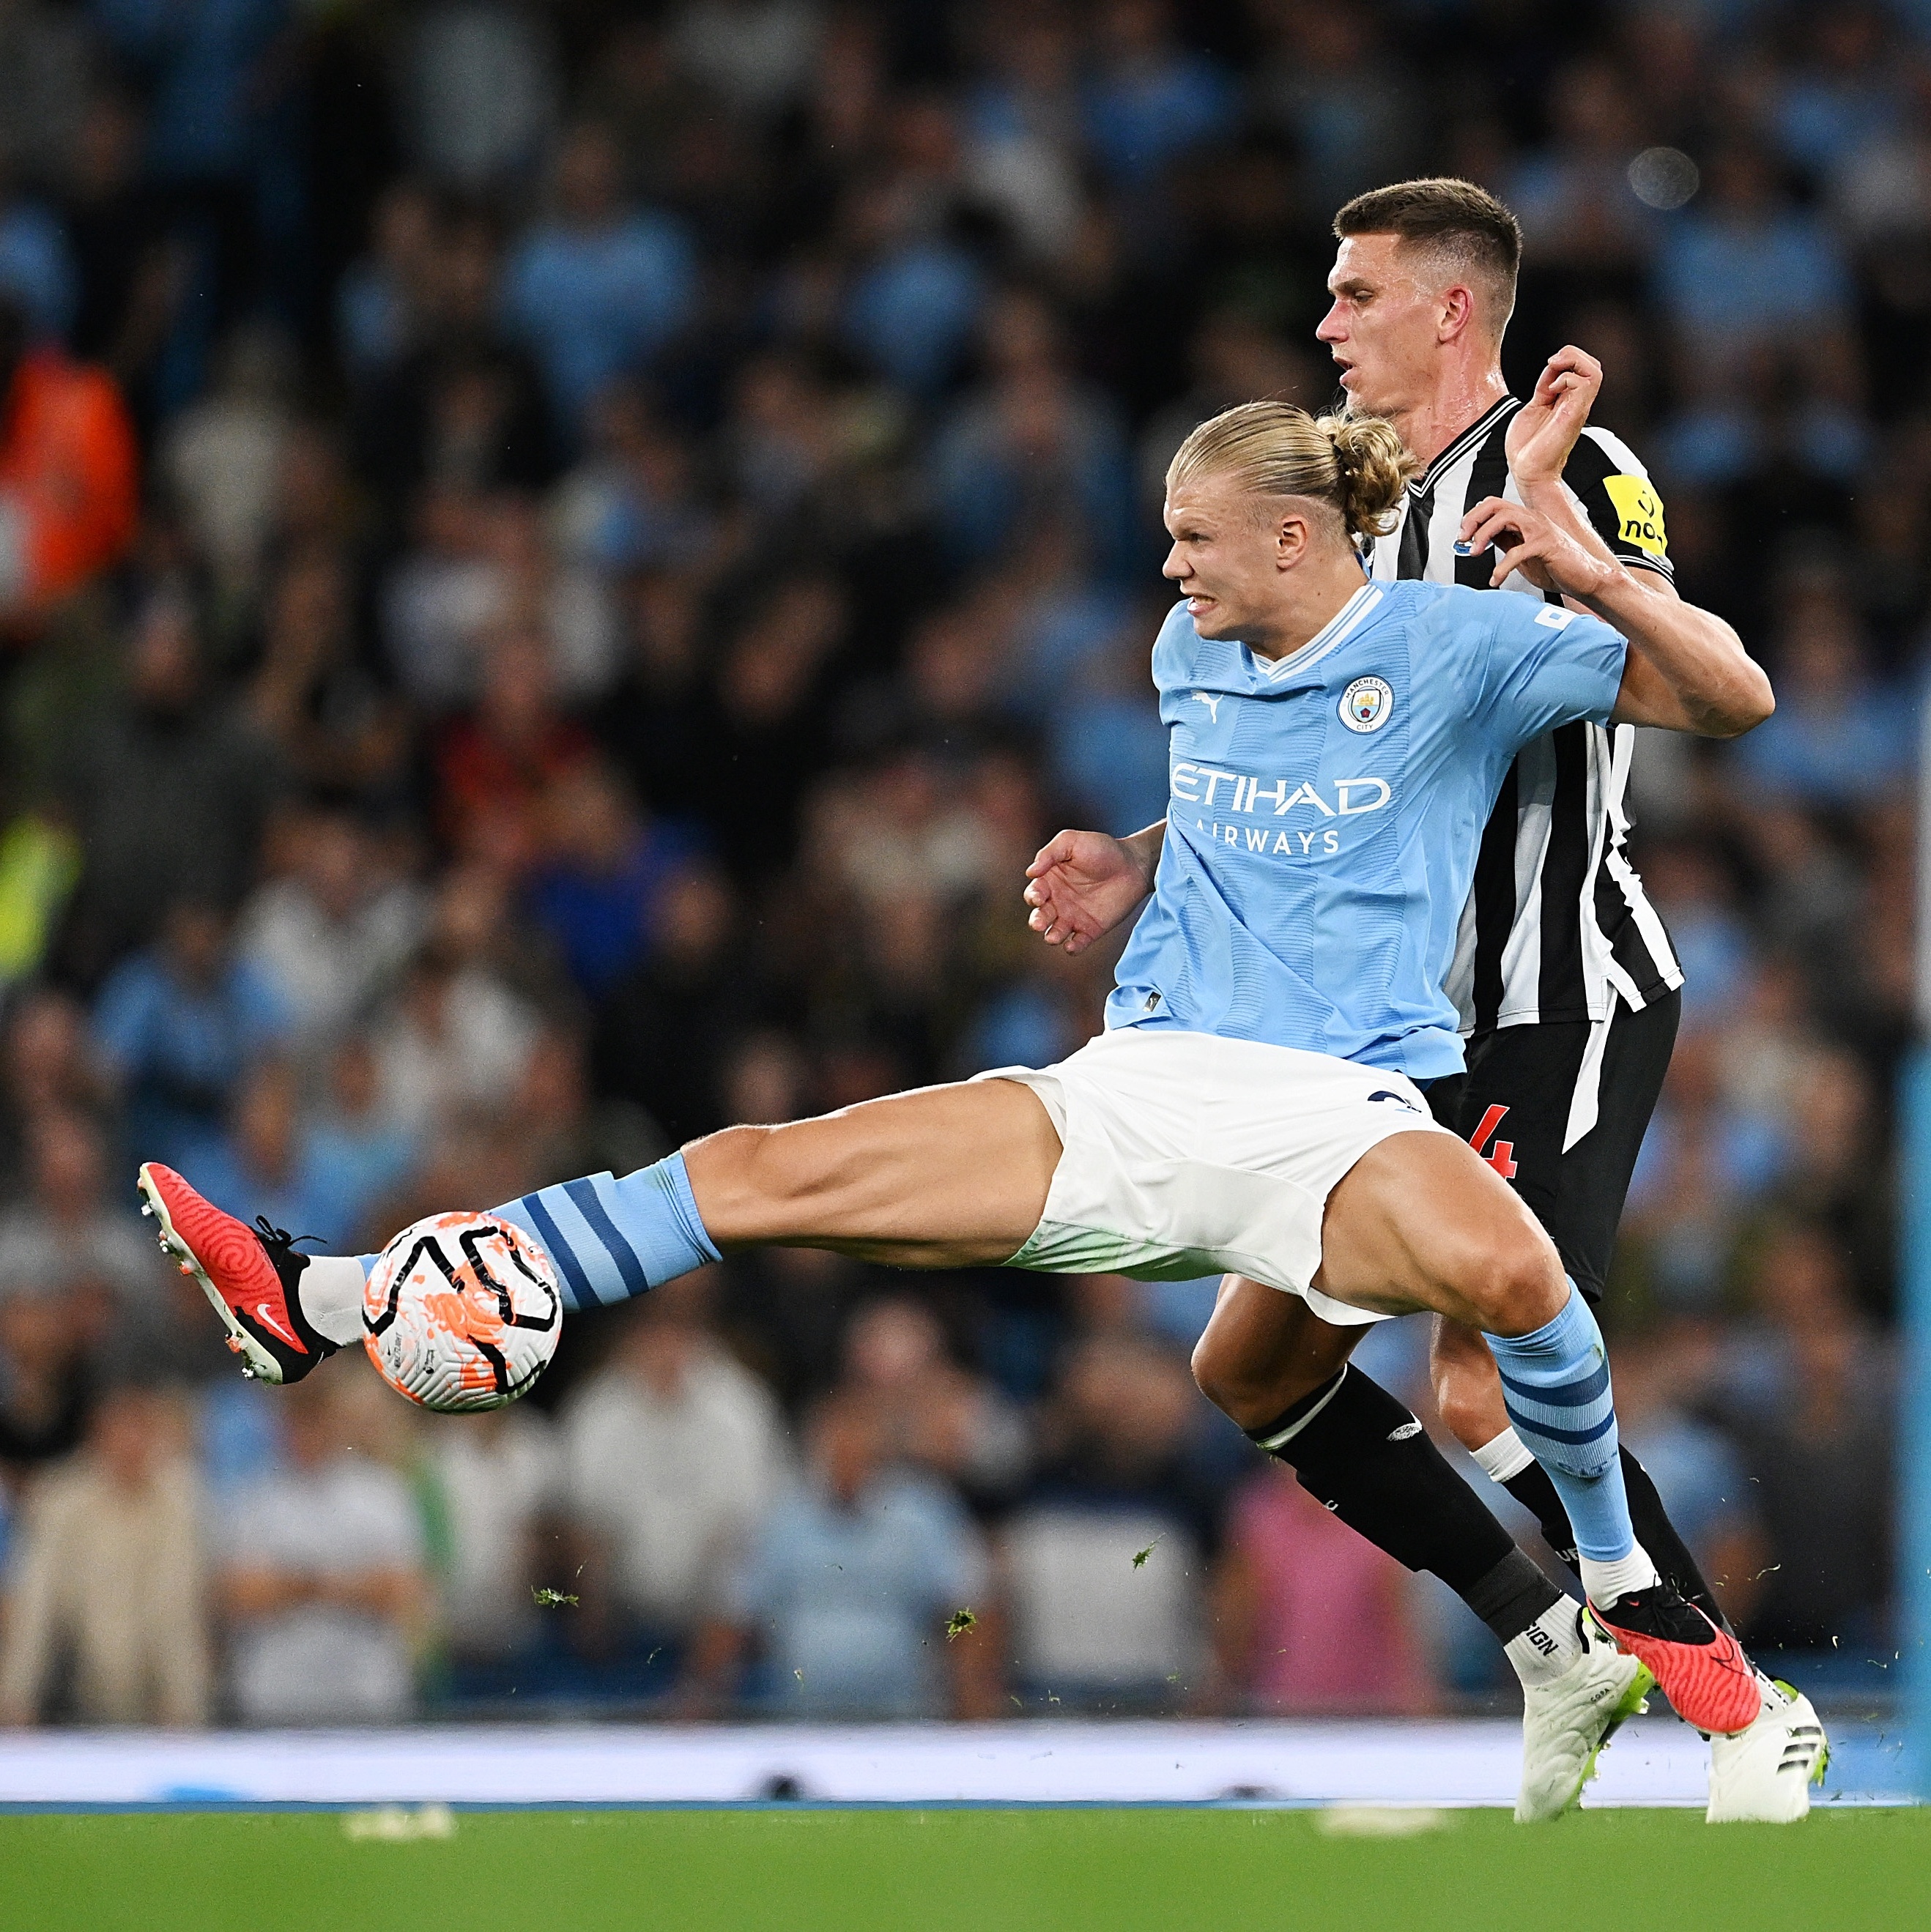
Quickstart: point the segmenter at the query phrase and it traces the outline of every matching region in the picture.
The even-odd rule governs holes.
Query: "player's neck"
[[[1243,640],[1257,656],[1278,660],[1302,649],[1329,625],[1367,582],[1360,564],[1350,551],[1308,560],[1287,575],[1281,586],[1280,600],[1265,627],[1243,633]]]
[[[1445,372],[1444,379],[1428,399],[1410,410],[1392,413],[1390,418],[1409,452],[1424,468],[1509,392],[1498,364],[1491,362],[1478,367]]]

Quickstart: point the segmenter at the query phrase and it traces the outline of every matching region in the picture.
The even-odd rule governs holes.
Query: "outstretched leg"
[[[895,1266],[934,1268],[999,1264],[1023,1247],[1040,1220],[1061,1150],[1050,1114],[1029,1088],[990,1079],[914,1090],[785,1126],[730,1127],[630,1175],[586,1177],[539,1190],[492,1210],[530,1233],[557,1265],[566,1306],[575,1310],[616,1302],[689,1272],[731,1248],[761,1244],[823,1247]],[[362,1336],[362,1283],[376,1257],[305,1256],[278,1230],[251,1231],[205,1201],[171,1171],[152,1165],[141,1169],[141,1189],[170,1249],[200,1280],[253,1374],[273,1382],[298,1380],[329,1353]]]

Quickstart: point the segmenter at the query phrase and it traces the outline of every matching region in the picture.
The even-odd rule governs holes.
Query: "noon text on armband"
[[[1332,802],[1309,781],[1291,787],[1285,778],[1269,779],[1179,760],[1172,766],[1170,786],[1175,804],[1209,808],[1215,814],[1212,824],[1194,814],[1196,829],[1227,845],[1259,854],[1310,857],[1333,854],[1340,848],[1335,826],[1324,823],[1377,812],[1392,802],[1392,788],[1385,780],[1374,776],[1333,781]],[[1298,810],[1305,814],[1296,826],[1274,828],[1265,821],[1284,818]],[[1249,821],[1240,824],[1224,823],[1222,814]]]

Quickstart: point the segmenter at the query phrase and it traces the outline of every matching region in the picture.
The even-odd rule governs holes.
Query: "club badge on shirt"
[[[1359,734],[1370,734],[1380,728],[1392,715],[1394,698],[1391,687],[1377,676],[1365,676],[1353,680],[1344,691],[1338,708],[1339,719],[1348,729]]]

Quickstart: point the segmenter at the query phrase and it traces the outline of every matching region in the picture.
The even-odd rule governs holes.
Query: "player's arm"
[[[1154,878],[1164,844],[1166,825],[1164,819],[1125,838],[1086,831],[1064,830],[1042,848],[1027,869],[1024,899],[1030,908],[1028,924],[1051,945],[1062,946],[1068,955],[1077,955],[1131,916],[1153,890]]]
[[[1620,563],[1592,554],[1572,533],[1538,510],[1491,497],[1470,512],[1465,540],[1477,550],[1494,548],[1501,553],[1491,581],[1499,586],[1518,570],[1539,589],[1558,592],[1566,602],[1602,618],[1626,638],[1629,646],[1613,720],[1722,737],[1737,736],[1762,722],[1775,708],[1769,682],[1730,628],[1676,598],[1631,588],[1623,582],[1631,574]]]
[[[1663,550],[1659,506],[1654,533],[1623,555],[1613,548],[1566,479],[1570,460],[1600,388],[1603,370],[1596,359],[1572,345],[1558,352],[1545,367],[1533,395],[1510,424],[1507,442],[1510,470],[1525,507],[1537,513],[1602,567],[1587,592],[1562,588],[1566,600],[1613,625],[1632,645],[1617,722],[1647,724],[1709,736],[1738,736],[1771,715],[1775,703],[1767,679],[1747,655],[1735,630],[1716,614],[1683,602],[1666,572],[1650,559]],[[1464,520],[1461,540],[1476,551],[1487,547],[1485,503],[1475,506]],[[1594,512],[1617,528],[1620,512],[1602,484],[1591,485]],[[1498,563],[1494,583],[1531,560]],[[1611,481],[1632,488],[1641,479],[1626,476]]]

